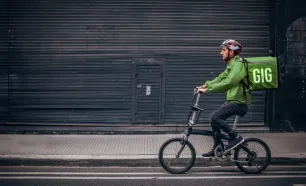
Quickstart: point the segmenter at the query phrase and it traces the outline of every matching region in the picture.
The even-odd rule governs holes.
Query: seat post
[[[233,127],[232,126],[232,130],[235,130],[236,128],[237,122],[238,124],[239,117],[240,116],[236,115]]]

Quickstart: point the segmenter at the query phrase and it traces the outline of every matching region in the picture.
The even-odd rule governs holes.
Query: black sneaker
[[[211,158],[215,156],[214,151],[214,149],[213,149],[207,153],[202,154],[202,157],[207,158]]]
[[[245,141],[244,140],[240,135],[237,135],[237,137],[233,139],[231,139],[228,141],[228,145],[225,146],[225,152],[228,151],[232,150],[233,149]]]

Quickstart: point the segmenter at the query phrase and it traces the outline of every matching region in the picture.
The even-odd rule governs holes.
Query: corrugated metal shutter
[[[11,122],[52,122],[69,123],[80,122],[131,123],[133,114],[132,107],[133,90],[132,83],[132,59],[136,57],[161,57],[166,58],[166,92],[165,123],[185,123],[194,87],[215,76],[226,67],[219,56],[220,49],[219,45],[225,39],[230,38],[237,39],[245,45],[244,56],[262,56],[268,53],[269,22],[268,1],[264,0],[200,1],[128,1],[70,1],[66,0],[56,1],[35,1],[25,2],[20,0],[10,1],[11,31],[10,39],[12,44],[11,54],[15,57],[11,59],[10,90],[11,99],[10,106]],[[255,96],[253,108],[243,121],[263,121],[264,109],[264,92],[257,92]],[[206,111],[200,121],[207,122],[208,114],[223,102],[224,94],[218,94],[205,97],[201,105]]]
[[[0,4],[0,122],[4,122],[7,121],[8,117],[8,66],[8,29],[9,31],[8,22],[8,9],[7,2],[5,1],[1,1]]]

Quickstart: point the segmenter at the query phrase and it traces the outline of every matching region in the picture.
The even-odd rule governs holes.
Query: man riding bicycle
[[[252,98],[251,94],[245,90],[244,85],[242,81],[246,80],[247,70],[244,64],[240,60],[239,54],[241,53],[243,46],[238,42],[234,40],[229,39],[224,41],[221,45],[222,49],[220,54],[222,55],[223,60],[227,63],[227,67],[219,76],[214,79],[210,81],[206,81],[204,85],[198,88],[198,92],[203,92],[220,93],[227,92],[226,101],[221,107],[214,111],[211,115],[211,123],[212,131],[216,134],[221,133],[221,129],[222,130],[229,135],[228,145],[225,146],[225,152],[232,150],[245,140],[227,124],[225,120],[230,117],[235,115],[244,116],[248,111],[248,106],[251,102]],[[201,155],[204,157],[210,157],[214,156],[214,148],[219,145],[214,137],[214,142],[213,149],[209,152]]]

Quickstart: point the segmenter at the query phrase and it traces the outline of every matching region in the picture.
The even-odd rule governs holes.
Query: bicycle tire
[[[246,138],[242,145],[245,145],[250,142],[254,142],[260,144],[265,150],[266,157],[265,162],[259,169],[256,169],[252,171],[247,169],[246,167],[245,169],[241,163],[242,162],[237,162],[239,158],[239,151],[240,153],[242,149],[244,151],[241,146],[241,145],[237,148],[235,149],[234,156],[235,163],[238,168],[242,171],[247,174],[256,174],[261,172],[267,168],[271,161],[271,151],[269,147],[264,141],[257,138],[248,138],[247,140]]]
[[[191,169],[195,162],[196,158],[196,153],[194,148],[192,144],[188,141],[186,141],[186,146],[185,144],[184,150],[187,146],[190,149],[191,153],[191,161],[188,162],[187,166],[186,166],[183,168],[178,170],[170,167],[164,162],[164,151],[166,147],[170,144],[175,142],[179,142],[181,143],[183,142],[183,138],[172,138],[163,143],[161,147],[160,146],[159,155],[159,162],[164,169],[169,172],[173,174],[182,174],[186,172]]]

